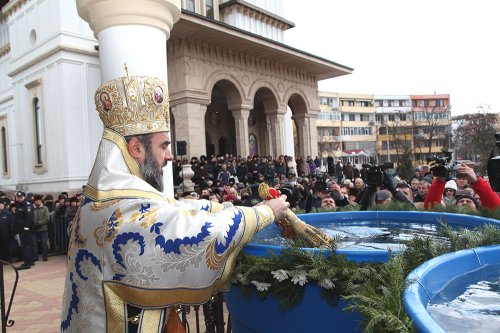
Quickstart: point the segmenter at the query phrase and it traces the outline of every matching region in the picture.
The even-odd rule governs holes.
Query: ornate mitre
[[[95,96],[95,100],[96,108],[105,127],[114,131],[125,137],[126,136],[169,131],[168,116],[169,103],[168,102],[168,91],[166,86],[160,79],[152,77],[132,76],[126,76],[106,82],[97,89]]]

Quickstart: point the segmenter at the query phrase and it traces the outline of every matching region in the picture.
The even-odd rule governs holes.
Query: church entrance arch
[[[212,89],[211,96],[211,101],[207,108],[205,117],[206,145],[206,150],[208,155],[212,155],[231,154],[236,155],[236,145],[234,144],[236,136],[234,119],[229,108],[232,105],[241,105],[241,95],[234,83],[226,79],[224,79],[215,83]]]
[[[293,93],[288,100],[288,106],[291,111],[292,115],[293,129],[293,145],[296,156],[306,157],[307,151],[305,144],[309,141],[308,134],[306,130],[305,117],[307,114],[307,106],[304,98],[298,93]]]
[[[275,95],[268,87],[261,87],[255,92],[253,108],[250,112],[248,124],[249,126],[249,136],[248,141],[252,140],[251,144],[256,146],[253,150],[258,152],[262,155],[276,155],[277,151],[276,143],[272,139],[270,132],[272,129],[270,115],[276,114],[278,107],[278,103]]]

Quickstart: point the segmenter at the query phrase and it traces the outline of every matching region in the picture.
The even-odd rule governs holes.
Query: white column
[[[127,75],[123,66],[127,64],[128,74],[132,76],[152,76],[157,77],[168,84],[167,67],[167,56],[166,43],[174,23],[180,18],[181,0],[137,0],[133,1],[117,0],[76,0],[79,15],[88,22],[99,42],[99,51],[101,70],[101,81],[104,82]],[[171,163],[165,167],[164,177],[165,185],[164,193],[168,196],[173,197],[173,180]]]

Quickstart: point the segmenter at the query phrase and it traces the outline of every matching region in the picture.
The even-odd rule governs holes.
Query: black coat
[[[28,232],[33,229],[34,225],[34,210],[32,204],[26,200],[22,202],[16,202],[16,211],[14,215],[14,221],[13,234],[19,233],[23,231]]]
[[[0,241],[4,242],[9,240],[12,235],[13,237],[12,230],[13,221],[13,217],[12,215],[8,209],[4,209],[0,211]]]

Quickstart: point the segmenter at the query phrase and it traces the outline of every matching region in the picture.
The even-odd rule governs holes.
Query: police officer
[[[31,232],[34,226],[34,216],[33,207],[31,203],[26,200],[25,193],[20,191],[16,193],[16,211],[14,217],[14,222],[15,226],[19,231],[19,235],[21,242],[21,246],[24,263],[18,267],[19,270],[30,269],[34,264],[32,246],[32,241]]]
[[[13,219],[12,215],[8,209],[5,204],[11,202],[6,198],[0,198],[0,259],[9,262],[11,261],[11,257],[9,248],[10,240],[12,237],[12,232],[11,228],[12,228]]]

